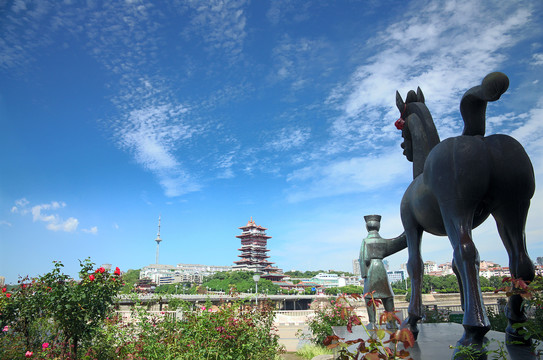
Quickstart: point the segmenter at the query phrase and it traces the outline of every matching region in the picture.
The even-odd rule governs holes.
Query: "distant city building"
[[[395,270],[391,271],[387,271],[387,275],[390,283],[392,283],[400,281],[405,281],[408,277],[407,272],[404,270]]]
[[[445,263],[438,265],[438,271],[440,271],[442,275],[450,275],[454,274],[452,268],[452,263],[450,262],[446,262],[448,263]]]
[[[319,274],[312,278],[311,281],[323,287],[328,288],[338,287],[342,287],[347,285],[345,278],[340,277],[336,274],[320,273]]]
[[[355,276],[339,276],[345,280],[346,285],[349,285],[360,286],[361,284],[360,276],[359,275]]]
[[[483,277],[488,278],[495,276],[502,277],[506,276],[507,277],[511,276],[509,267],[502,267],[501,265],[491,261],[482,260],[480,263],[479,275]],[[426,261],[424,264],[424,274],[431,276],[439,276],[454,275],[451,262],[447,262],[442,264],[437,265],[434,261]],[[543,266],[536,266],[536,274],[543,274]],[[407,267],[405,263],[400,265],[401,270],[405,272],[405,276],[408,277],[406,269]],[[395,282],[390,277],[389,275],[390,282]],[[387,274],[393,273],[389,271]]]
[[[140,272],[140,279],[149,279],[155,284],[159,285],[181,283],[194,283],[201,284],[206,276],[210,276],[218,272],[232,270],[232,266],[220,266],[196,264],[177,264],[177,266],[161,264],[151,264],[151,265],[143,267]]]
[[[4,287],[5,285],[5,278],[4,276],[0,276],[0,287]]]
[[[250,271],[256,272],[261,274],[261,278],[267,279],[273,281],[281,281],[285,276],[281,269],[272,266],[273,262],[268,261],[267,248],[267,240],[272,238],[265,233],[267,229],[255,223],[251,217],[246,226],[238,227],[242,230],[242,234],[235,236],[241,240],[241,248],[237,249],[242,252],[237,256],[242,259],[234,262],[233,270]]]
[[[353,261],[352,259],[353,274],[356,275],[361,276],[360,264],[358,259],[354,259]]]
[[[428,275],[429,274],[435,272],[439,271],[438,270],[437,264],[433,261],[428,260],[430,261],[424,261],[424,274]]]
[[[176,269],[186,272],[193,273],[208,273],[213,274],[217,272],[224,272],[233,270],[233,266],[220,266],[210,265],[194,264],[190,264],[178,263]]]

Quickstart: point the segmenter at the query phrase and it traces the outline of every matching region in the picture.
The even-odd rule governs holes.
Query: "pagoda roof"
[[[262,230],[267,230],[267,228],[265,228],[259,225],[256,225],[256,224],[252,218],[252,215],[250,219],[247,224],[247,225],[238,228],[241,229],[256,228]]]
[[[265,234],[252,233],[248,232],[249,233],[243,233],[240,235],[236,235],[236,237],[241,239],[244,238],[251,238],[249,237],[267,239],[273,238],[272,237]]]
[[[252,254],[245,253],[243,254],[239,254],[238,257],[246,258],[247,257],[263,258],[267,258],[271,257],[266,255]]]
[[[239,250],[248,251],[259,251],[263,252],[265,251],[269,251],[269,249],[267,249],[267,247],[262,246],[246,244],[242,244],[241,248],[237,249]]]

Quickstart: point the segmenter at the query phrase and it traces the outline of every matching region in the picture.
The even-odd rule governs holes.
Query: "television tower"
[[[159,215],[158,230],[157,237],[155,240],[157,244],[156,253],[156,264],[159,264],[159,245],[162,240],[160,237],[160,228],[161,218]]]

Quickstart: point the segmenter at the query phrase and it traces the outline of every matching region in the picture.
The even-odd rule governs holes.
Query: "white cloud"
[[[537,53],[539,54],[535,54],[532,56],[532,60],[531,64],[536,66],[543,65],[543,53]]]
[[[46,228],[53,231],[57,231],[72,232],[76,231],[78,226],[79,222],[78,220],[72,217],[71,217],[66,220],[62,221],[57,218],[53,221],[50,221],[46,226]]]
[[[56,231],[72,232],[76,231],[79,224],[79,220],[73,217],[63,220],[57,212],[57,211],[66,207],[66,203],[59,201],[53,201],[49,203],[30,206],[30,202],[24,198],[15,201],[15,206],[12,207],[11,212],[14,213],[18,213],[24,215],[31,213],[34,222],[45,222],[47,230]]]
[[[25,214],[27,212],[28,212],[27,206],[29,203],[27,199],[23,198],[15,201],[15,206],[12,207],[11,210],[12,213],[17,213],[22,212],[20,213]]]
[[[89,229],[82,229],[83,232],[92,234],[96,234],[98,233],[98,229],[97,226],[94,226]]]

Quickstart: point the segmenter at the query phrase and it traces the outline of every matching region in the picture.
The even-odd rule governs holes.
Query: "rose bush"
[[[110,311],[121,285],[119,275],[110,273],[101,268],[92,274],[93,263],[87,259],[81,262],[80,281],[75,281],[65,274],[61,273],[62,263],[56,261],[52,271],[40,277],[32,279],[26,278],[19,281],[19,286],[13,293],[3,292],[5,296],[0,296],[0,326],[7,329],[0,338],[0,358],[14,359],[28,357],[30,352],[33,358],[49,355],[59,351],[62,358],[77,358],[78,349],[81,343],[91,343],[95,332],[102,326],[103,321]]]

